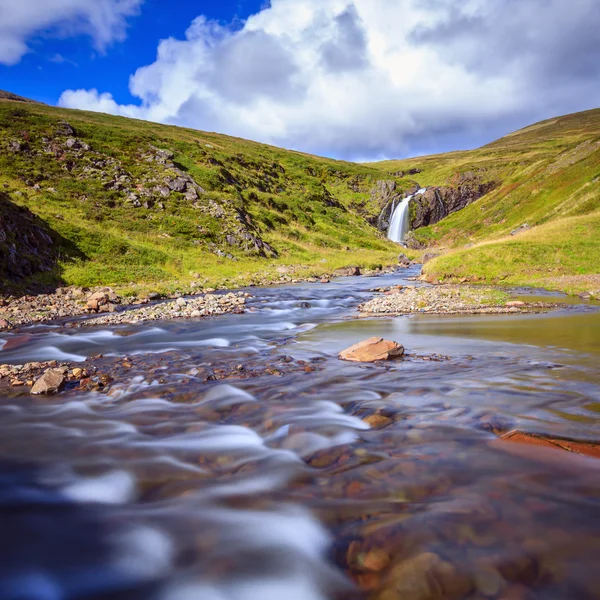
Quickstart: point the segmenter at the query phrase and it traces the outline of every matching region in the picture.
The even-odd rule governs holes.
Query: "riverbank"
[[[429,285],[411,286],[393,286],[387,289],[377,289],[376,291],[382,294],[357,307],[362,316],[378,315],[437,314],[505,314],[527,312],[542,312],[555,308],[566,306],[563,302],[527,302],[514,299],[507,290],[497,288],[477,286],[440,284],[433,286]]]
[[[120,315],[122,310],[137,311],[144,309],[147,304],[161,300],[177,300],[185,296],[201,297],[210,294],[226,292],[233,287],[250,287],[293,284],[304,282],[315,283],[328,281],[332,277],[338,277],[362,275],[368,277],[394,272],[397,268],[389,265],[363,269],[355,266],[330,270],[323,268],[317,272],[307,266],[279,266],[276,271],[263,273],[260,277],[250,277],[246,280],[236,279],[237,286],[224,283],[217,287],[210,287],[197,280],[187,283],[174,283],[170,285],[152,286],[141,284],[137,286],[115,287],[100,286],[91,288],[73,286],[61,288],[52,293],[16,295],[0,295],[0,330],[11,330],[20,326],[45,323],[53,321],[96,314],[110,313],[112,315],[99,323],[110,323],[137,322],[136,312],[124,316]],[[145,311],[141,313],[143,319],[191,317],[196,308],[201,314],[206,307],[202,306],[202,301],[197,301],[198,306],[189,311],[171,310],[169,314],[159,311]],[[209,311],[196,316],[214,313]]]

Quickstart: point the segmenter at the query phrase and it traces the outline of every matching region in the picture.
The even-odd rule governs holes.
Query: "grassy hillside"
[[[433,278],[477,278],[490,282],[539,285],[570,291],[580,291],[600,288],[600,263],[600,108],[541,122],[518,131],[477,150],[450,153],[407,160],[382,162],[373,166],[388,173],[418,169],[419,173],[412,175],[422,186],[451,185],[464,173],[472,172],[482,181],[501,181],[500,186],[464,209],[451,215],[434,225],[415,231],[416,238],[430,246],[450,250],[447,254],[427,264],[425,272]],[[521,227],[523,232],[510,236],[511,232]]]
[[[305,272],[326,272],[344,266],[357,265],[365,267],[394,262],[399,250],[370,224],[382,208],[374,190],[383,173],[376,168],[314,157],[226,136],[116,117],[1,99],[0,104],[0,187],[15,204],[26,206],[45,223],[59,247],[59,260],[53,272],[45,275],[45,280],[77,285],[147,283],[185,281],[193,277],[209,284],[242,284],[274,272],[283,265],[302,265]],[[410,186],[409,180],[385,175],[401,188]]]

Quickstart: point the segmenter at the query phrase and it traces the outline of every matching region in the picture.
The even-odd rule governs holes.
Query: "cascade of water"
[[[388,231],[388,238],[396,242],[402,242],[410,227],[409,218],[409,204],[413,197],[421,194],[425,192],[427,188],[421,188],[414,194],[408,196],[400,202],[393,212]]]

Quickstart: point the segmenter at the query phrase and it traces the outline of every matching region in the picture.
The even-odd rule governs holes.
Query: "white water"
[[[401,201],[395,209],[392,216],[388,230],[388,238],[393,241],[398,242],[402,242],[410,227],[409,218],[409,204],[413,197],[421,194],[425,192],[427,188],[421,188],[414,194],[408,196]]]

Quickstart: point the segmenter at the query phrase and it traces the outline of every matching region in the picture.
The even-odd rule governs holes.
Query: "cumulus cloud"
[[[139,99],[138,105],[118,105],[110,94],[91,90],[65,91],[59,102],[63,106],[108,112],[236,135],[288,147],[347,158],[382,158],[473,146],[541,118],[600,105],[600,45],[596,32],[600,30],[600,11],[596,10],[597,0],[462,0],[305,0],[272,0],[270,5],[248,19],[241,28],[227,28],[200,16],[191,24],[183,40],[170,38],[160,42],[155,63],[139,68],[130,80],[130,92]]]
[[[11,65],[18,63],[29,50],[27,43],[32,36],[39,34],[46,34],[64,36],[83,34],[91,36],[97,49],[102,51],[111,41],[124,39],[127,17],[136,14],[142,0],[0,0],[0,64]]]

